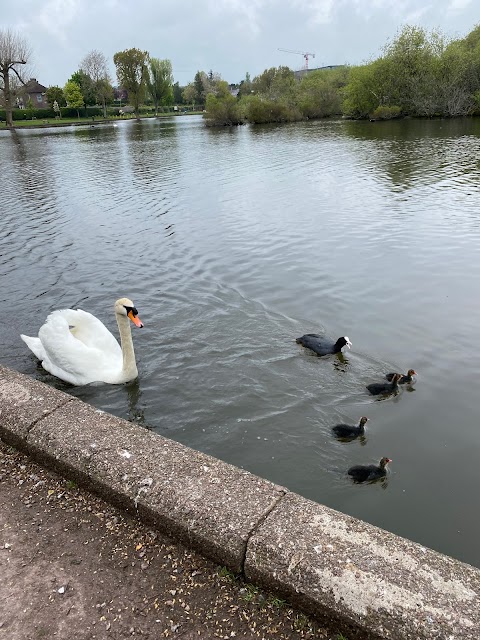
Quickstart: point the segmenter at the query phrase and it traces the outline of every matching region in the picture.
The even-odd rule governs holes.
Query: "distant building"
[[[295,76],[297,79],[301,79],[301,78],[309,73],[316,71],[323,70],[340,68],[346,65],[328,65],[322,67],[305,69],[301,69],[297,71],[294,71]]]
[[[128,100],[128,91],[120,87],[113,87],[114,101],[117,102],[124,103],[126,104]]]
[[[41,109],[49,107],[46,98],[47,87],[41,85],[35,78],[31,78],[21,89],[20,95],[17,100],[17,104],[19,108],[26,108],[30,99],[33,104],[33,107]]]
[[[232,96],[237,97],[239,93],[239,86],[235,84],[229,84],[228,87],[229,91]]]

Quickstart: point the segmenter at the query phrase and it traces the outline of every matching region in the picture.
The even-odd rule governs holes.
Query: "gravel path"
[[[59,476],[36,465],[27,457],[8,447],[0,441],[0,640],[74,639],[80,640],[136,638],[231,638],[291,640],[304,639],[322,639],[335,640],[342,637],[329,632],[307,617],[273,596],[245,582],[196,554],[157,533]]]

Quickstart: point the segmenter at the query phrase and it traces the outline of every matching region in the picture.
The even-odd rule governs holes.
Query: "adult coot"
[[[392,460],[384,456],[380,461],[379,465],[355,465],[348,470],[348,474],[357,482],[373,481],[385,477],[387,472],[387,466]]]
[[[352,344],[348,337],[344,336],[339,338],[336,342],[326,337],[315,334],[306,334],[301,337],[296,339],[296,342],[309,349],[321,356],[332,354],[340,353],[344,347],[350,348]]]
[[[398,390],[398,384],[402,374],[395,373],[393,377],[391,382],[387,383],[373,383],[367,386],[368,391],[373,395],[385,395],[393,393]]]
[[[400,374],[399,384],[408,384],[412,383],[414,375],[418,375],[414,369],[409,369],[406,375]],[[385,376],[388,381],[392,381],[395,374],[396,373],[389,373]]]
[[[368,420],[368,417],[361,417],[358,425],[339,424],[333,427],[332,430],[337,437],[353,439],[365,433],[365,425]]]

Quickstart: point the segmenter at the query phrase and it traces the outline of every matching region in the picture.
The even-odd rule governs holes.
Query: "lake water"
[[[87,127],[0,133],[1,212],[0,270],[3,317],[0,344],[0,363],[28,374],[92,404],[283,485],[303,495],[480,567],[480,512],[478,504],[480,440],[479,401],[480,163],[480,120],[368,122],[326,121],[213,130],[205,128],[200,117],[172,118]],[[18,335],[35,335],[50,310],[78,306],[97,315],[118,336],[112,304],[120,296],[132,297],[146,328],[132,328],[139,370],[139,380],[124,386],[94,385],[73,388],[45,373]],[[368,395],[364,385],[381,380],[385,372],[412,368],[419,373],[414,390],[380,402]],[[349,337],[354,345],[344,358],[311,356],[294,339],[308,331]],[[387,483],[355,486],[345,474],[350,465],[377,462],[383,455],[393,459]],[[361,415],[369,416],[366,439],[343,444],[332,437],[331,426],[339,422],[357,422]]]

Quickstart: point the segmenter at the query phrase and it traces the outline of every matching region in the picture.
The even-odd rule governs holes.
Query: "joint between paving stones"
[[[280,495],[272,501],[272,504],[266,509],[264,513],[251,528],[247,535],[245,542],[242,549],[241,568],[241,575],[245,576],[245,566],[249,543],[251,539],[262,525],[266,522],[271,513],[278,507],[281,502],[289,492],[285,489],[280,489]]]

